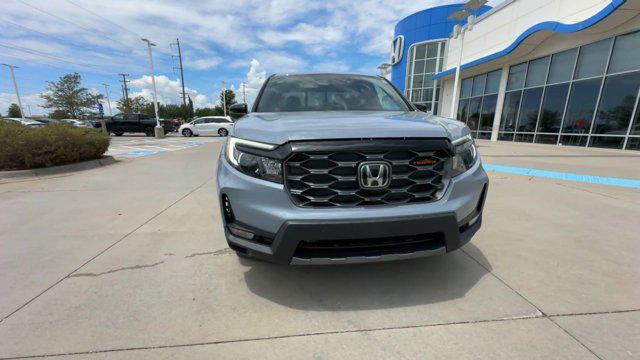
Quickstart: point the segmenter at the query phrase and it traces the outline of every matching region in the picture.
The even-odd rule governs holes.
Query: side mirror
[[[413,103],[412,103],[418,110],[424,112],[428,112],[428,108],[425,104]]]
[[[234,104],[229,107],[229,115],[234,121],[240,118],[248,113],[248,107],[246,103],[236,103],[238,104]]]

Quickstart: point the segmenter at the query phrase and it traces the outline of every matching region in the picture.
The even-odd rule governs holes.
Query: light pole
[[[24,118],[24,113],[22,105],[18,88],[14,73],[14,68],[19,68],[19,67],[8,64],[3,64],[3,65],[8,67],[9,68],[14,87],[16,93],[18,104],[20,110],[20,114],[21,118]]]
[[[246,103],[246,85],[243,81],[242,85],[243,97],[243,103],[247,104]]]
[[[458,100],[458,93],[460,78],[460,71],[463,55],[464,42],[465,32],[473,30],[473,23],[475,20],[475,16],[470,14],[467,18],[467,22],[464,26],[456,25],[455,24],[453,33],[451,34],[451,38],[456,39],[460,38],[460,48],[456,68],[453,91],[452,97],[451,110],[450,117],[454,119],[457,117],[455,113]]]
[[[155,80],[153,60],[152,53],[152,46],[157,46],[146,38],[142,38],[142,41],[146,42],[148,46],[148,51],[150,66],[152,82],[153,90],[153,100],[154,110],[156,121],[156,126],[154,130],[156,138],[164,138],[164,130],[160,124],[158,113],[157,92]]]
[[[225,81],[222,81],[222,85],[223,89],[222,93],[223,107],[223,112],[225,117],[227,116],[226,105],[226,86]]]

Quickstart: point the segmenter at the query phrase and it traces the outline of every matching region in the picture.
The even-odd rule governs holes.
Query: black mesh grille
[[[303,152],[294,153],[285,162],[285,176],[287,189],[298,206],[317,207],[353,206],[396,204],[419,202],[427,202],[437,200],[446,186],[447,159],[451,159],[445,150],[426,151],[414,150],[368,150],[364,151],[343,151]],[[391,164],[391,183],[386,189],[361,189],[358,180],[358,165],[364,161],[383,161]]]

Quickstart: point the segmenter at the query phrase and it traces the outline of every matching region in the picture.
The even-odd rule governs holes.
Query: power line
[[[89,67],[102,68],[100,65],[88,63],[81,63],[69,60],[55,55],[32,49],[19,46],[11,45],[0,43],[0,47],[4,47],[18,51],[29,53],[35,55],[53,59],[55,60],[73,64],[81,66]]]
[[[85,27],[78,24],[74,22],[37,7],[25,2],[24,0],[16,0],[21,3],[35,10],[57,19],[64,22],[68,23],[93,34],[97,31],[101,32],[105,38],[112,40],[115,44],[123,44],[122,41],[113,38],[109,36],[103,31],[98,30]],[[134,49],[133,47],[129,48]]]
[[[67,2],[97,17],[122,29],[132,34],[137,37],[142,37],[142,36],[135,32],[131,30],[126,28],[121,25],[110,20],[86,8],[81,6],[74,2],[70,0],[64,0]]]

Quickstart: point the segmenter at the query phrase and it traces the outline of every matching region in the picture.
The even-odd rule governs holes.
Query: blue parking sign
[[[104,112],[103,105],[100,103],[98,103],[98,106],[99,114],[101,117],[104,116]]]

